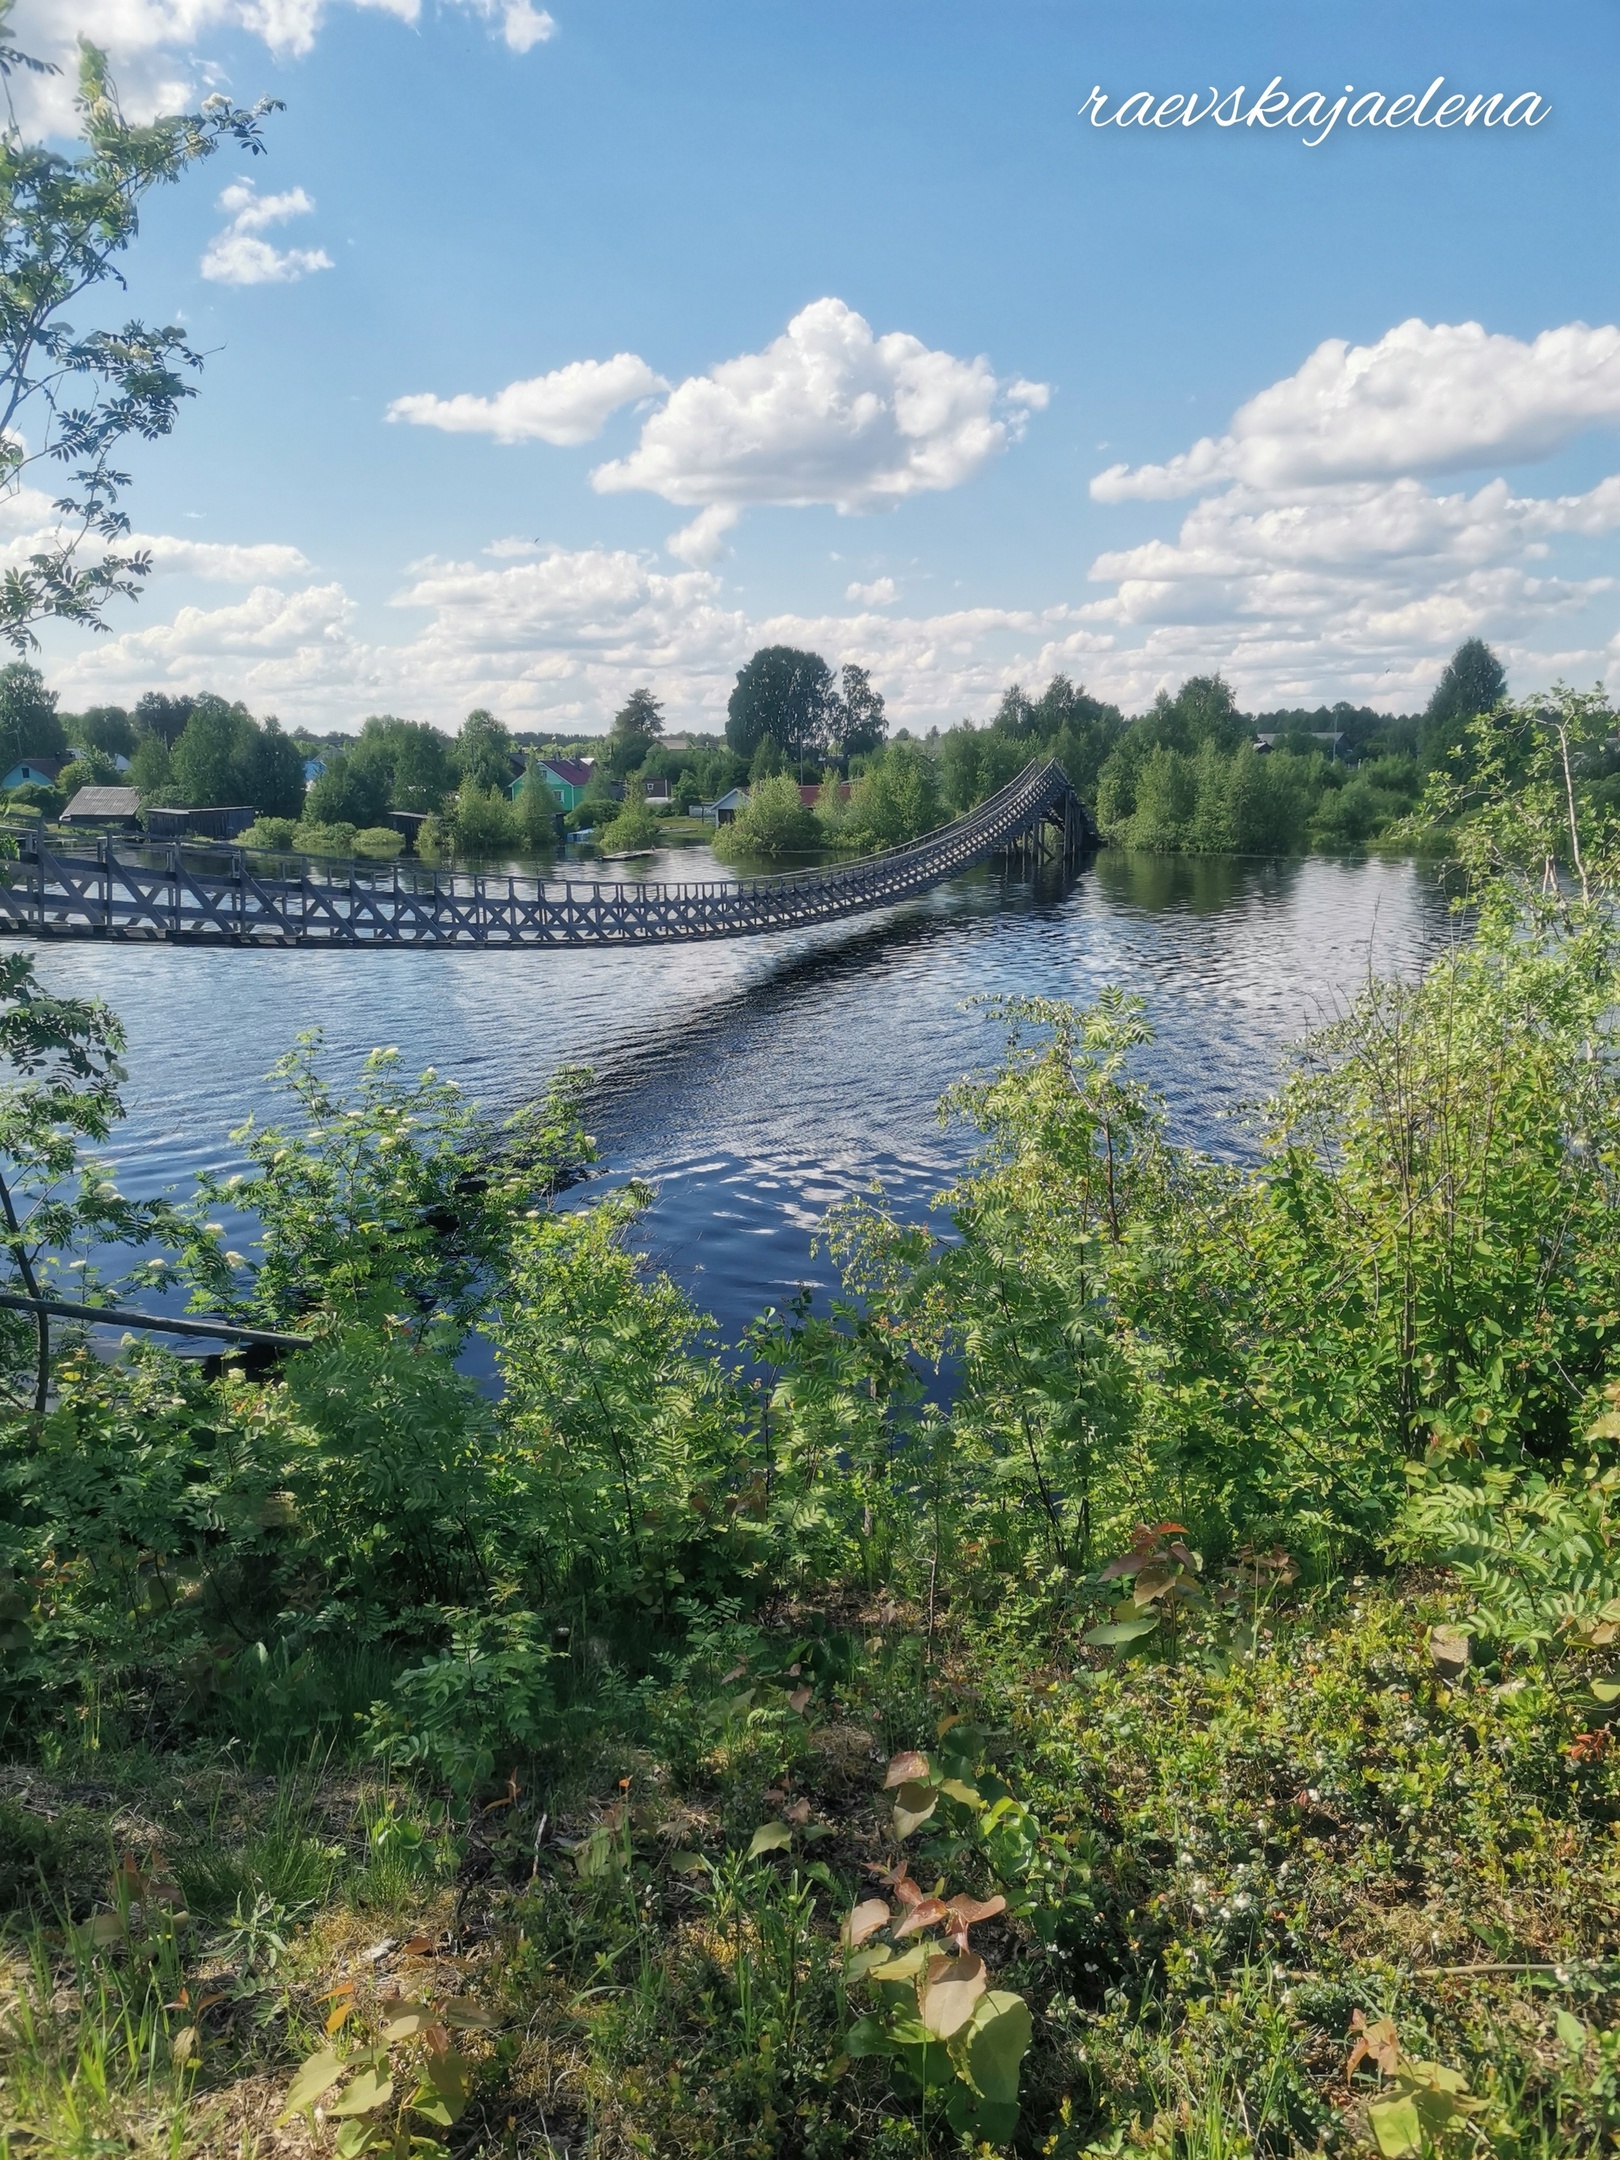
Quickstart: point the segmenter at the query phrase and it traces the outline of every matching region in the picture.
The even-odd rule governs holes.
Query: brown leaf
[[[892,1916],[888,1906],[882,1899],[870,1899],[859,1904],[846,1916],[840,1931],[843,1942],[850,1948],[858,1947],[890,1922]]]
[[[728,1685],[745,1674],[747,1670],[746,1661],[739,1661],[723,1676],[719,1684],[723,1686]]]
[[[426,1934],[418,1933],[406,1940],[399,1946],[402,1955],[422,1955],[432,1950],[433,1938]]]
[[[1466,1631],[1455,1626],[1435,1626],[1428,1631],[1428,1650],[1431,1663],[1443,1677],[1458,1677],[1469,1666],[1471,1655],[1471,1641]]]
[[[1143,1568],[1138,1575],[1133,1595],[1133,1603],[1139,1607],[1145,1606],[1161,1595],[1172,1585],[1176,1578],[1176,1571],[1167,1568],[1159,1563]]]
[[[808,1799],[802,1798],[781,1810],[787,1822],[801,1826],[808,1823],[811,1811]]]
[[[790,1707],[798,1714],[803,1714],[812,1698],[813,1690],[809,1685],[802,1685],[791,1692],[788,1698]]]
[[[937,1807],[939,1795],[927,1785],[909,1782],[901,1785],[895,1793],[894,1824],[897,1837],[905,1838],[933,1815]]]
[[[985,1969],[981,1959],[970,1953],[953,1956],[941,1955],[930,1960],[917,1995],[922,2026],[936,2038],[947,2039],[967,2023],[986,1987]]]
[[[927,1778],[929,1771],[928,1757],[917,1750],[904,1750],[895,1754],[888,1764],[883,1789],[889,1790],[901,1785]]]
[[[1351,2033],[1359,2035],[1346,2067],[1346,2076],[1351,2075],[1363,2060],[1372,2060],[1385,2075],[1394,2076],[1399,2062],[1399,2047],[1397,2031],[1393,2020],[1386,2017],[1368,2023],[1363,2012],[1359,2009],[1352,2014]]]
[[[1146,1552],[1132,1552],[1116,1557],[1101,1570],[1101,1580],[1111,1580],[1137,1573],[1146,1565],[1150,1555]]]
[[[908,1907],[914,1906],[922,1901],[923,1894],[920,1888],[910,1876],[905,1863],[901,1863],[881,1878],[891,1887],[900,1903]]]
[[[913,1904],[893,1930],[894,1938],[898,1940],[923,1928],[937,1925],[948,1917],[948,1907],[936,1897],[926,1897]]]
[[[1006,1907],[1005,1896],[999,1895],[987,1901],[979,1901],[965,1894],[958,1894],[947,1902],[946,1910],[950,1918],[950,1935],[962,1951],[968,1950],[967,1932],[970,1927],[1003,1912]]]

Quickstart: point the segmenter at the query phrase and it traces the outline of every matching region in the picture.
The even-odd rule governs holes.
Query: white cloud
[[[208,580],[233,584],[249,584],[295,576],[310,569],[310,562],[297,547],[271,543],[244,544],[205,542],[170,536],[136,536],[127,544],[149,550],[156,573],[187,574]]]
[[[292,218],[312,214],[316,204],[301,187],[261,197],[250,179],[230,183],[221,193],[216,206],[227,214],[229,222],[210,242],[200,261],[201,275],[208,280],[242,286],[294,282],[312,272],[334,267],[331,258],[321,249],[279,248],[259,237],[265,230]]]
[[[313,49],[330,13],[344,0],[76,0],[70,11],[58,0],[21,0],[13,28],[22,50],[57,63],[63,71],[52,78],[13,74],[12,87],[24,125],[73,132],[74,40],[81,34],[110,53],[126,110],[136,119],[180,109],[194,100],[209,71],[193,55],[213,33],[237,30],[258,38],[277,56],[302,57]],[[525,54],[555,35],[554,17],[528,0],[437,0],[440,7],[459,8],[485,22],[513,53]],[[350,0],[352,4],[414,24],[422,17],[422,0]]]
[[[1420,472],[1461,472],[1492,462],[1512,464],[1545,457],[1595,426],[1620,424],[1620,327],[1573,323],[1545,331],[1529,344],[1486,332],[1478,323],[1428,325],[1414,318],[1391,329],[1374,345],[1353,347],[1340,338],[1322,342],[1294,375],[1270,386],[1238,410],[1226,435],[1201,440],[1163,465],[1112,466],[1092,480],[1091,493],[1099,502],[1170,498],[1234,480],[1272,489]]]
[[[1086,589],[1039,610],[967,607],[931,615],[902,613],[893,579],[851,580],[842,613],[760,617],[741,607],[712,566],[749,495],[708,502],[666,545],[684,567],[671,571],[652,555],[508,537],[474,560],[415,564],[394,603],[400,637],[366,633],[341,587],[315,580],[294,549],[154,540],[161,567],[252,583],[247,595],[225,609],[186,608],[73,655],[57,679],[69,704],[205,683],[292,718],[342,725],[382,706],[449,724],[480,702],[521,724],[600,729],[636,684],[651,681],[685,725],[719,727],[736,668],[760,643],[791,642],[870,667],[896,719],[917,728],[989,712],[1010,680],[1039,683],[1060,669],[1132,711],[1188,674],[1219,668],[1251,708],[1346,697],[1405,710],[1427,697],[1446,656],[1465,635],[1484,634],[1503,652],[1515,687],[1601,676],[1620,691],[1620,588],[1611,541],[1620,528],[1620,471],[1578,491],[1538,494],[1499,475],[1451,487],[1409,470],[1270,482],[1244,477],[1206,484],[1172,531],[1094,556]],[[1516,351],[1586,354],[1565,370],[1592,412],[1603,370],[1595,333],[1576,325]],[[724,392],[721,448],[744,411],[769,419],[800,412],[802,384],[787,365],[781,400]],[[0,563],[30,548],[50,506],[37,491],[0,518]],[[839,467],[858,502],[858,459],[833,425],[805,451],[798,469]],[[1536,439],[1519,397],[1512,428],[1497,415],[1498,438],[1521,446]],[[873,432],[893,450],[897,427],[880,397]],[[1283,410],[1289,402],[1264,391],[1243,410]],[[1582,400],[1564,393],[1562,427]],[[1281,453],[1260,471],[1289,471]],[[1301,424],[1302,441],[1329,435]]]
[[[670,536],[666,543],[669,552],[692,567],[710,567],[725,553],[725,536],[737,523],[740,513],[734,505],[716,504],[706,508],[687,524]]]
[[[845,512],[878,510],[922,492],[955,488],[1021,435],[1028,412],[1045,401],[1045,387],[1018,379],[1003,385],[983,357],[965,361],[898,331],[875,337],[865,319],[834,297],[805,307],[766,349],[722,362],[705,375],[685,379],[644,423],[636,450],[595,470],[591,482],[602,492],[645,490],[680,505],[830,504]]]
[[[557,446],[575,446],[593,438],[615,410],[669,387],[638,355],[622,352],[605,361],[576,361],[544,375],[513,382],[489,398],[463,393],[445,399],[423,392],[396,398],[388,407],[387,418],[453,433],[484,433],[505,444],[538,439]]]

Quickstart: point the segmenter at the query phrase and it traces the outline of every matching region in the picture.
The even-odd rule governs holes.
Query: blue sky
[[[52,636],[47,668],[68,704],[211,686],[292,721],[350,727],[376,709],[452,723],[477,702],[522,725],[601,730],[629,687],[650,682],[679,722],[718,725],[736,668],[759,641],[786,639],[865,665],[911,725],[988,714],[1006,683],[1063,671],[1134,710],[1188,673],[1221,667],[1251,706],[1349,696],[1395,709],[1419,702],[1462,635],[1497,642],[1518,685],[1620,678],[1616,117],[1620,35],[1613,3],[1559,5],[946,4],[537,0],[22,0],[18,28],[37,51],[78,27],[109,47],[132,110],[219,88],[284,98],[265,160],[223,155],[153,206],[130,269],[134,306],[185,323],[211,359],[174,439],[139,456],[134,509],[160,570],[106,638]],[[1260,91],[1419,93],[1443,74],[1445,95],[1537,92],[1550,113],[1537,126],[1339,127],[1315,150],[1286,126],[1095,128],[1078,116],[1090,93]],[[28,502],[10,506],[11,546],[40,521]],[[37,117],[61,124],[59,87]]]

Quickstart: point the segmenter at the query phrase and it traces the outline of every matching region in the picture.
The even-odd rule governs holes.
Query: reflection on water
[[[811,1230],[835,1199],[880,1180],[903,1205],[920,1209],[963,1159],[969,1136],[939,1129],[933,1106],[953,1079],[996,1060],[1003,1030],[975,999],[1016,992],[1086,999],[1111,982],[1142,993],[1157,1033],[1143,1067],[1168,1100],[1175,1130],[1225,1153],[1241,1153],[1248,1137],[1231,1113],[1267,1090],[1289,1041],[1342,1006],[1369,972],[1412,973],[1450,932],[1445,906],[1419,871],[1403,863],[1161,858],[1104,853],[1070,883],[1049,872],[1032,884],[988,866],[900,909],[815,931],[691,946],[565,951],[245,951],[81,945],[43,947],[40,973],[55,990],[106,996],[129,1029],[129,1117],[112,1151],[127,1188],[141,1194],[187,1184],[197,1168],[231,1168],[230,1127],[268,1106],[261,1075],[300,1030],[323,1028],[335,1069],[346,1074],[378,1043],[396,1044],[412,1070],[431,1064],[493,1110],[522,1101],[564,1060],[593,1066],[592,1124],[612,1172],[641,1172],[658,1186],[647,1242],[731,1334],[755,1309],[827,1270],[808,1258]],[[634,867],[675,880],[727,875],[705,851],[685,849]]]

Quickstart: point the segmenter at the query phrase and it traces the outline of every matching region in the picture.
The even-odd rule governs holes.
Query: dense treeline
[[[1134,720],[1057,675],[1037,698],[1013,686],[988,723],[890,738],[884,700],[864,669],[789,647],[762,648],[736,676],[724,737],[669,736],[661,703],[649,688],[634,690],[602,739],[519,737],[483,709],[470,714],[457,735],[390,715],[370,716],[355,736],[295,737],[216,696],[148,694],[134,706],[63,715],[35,669],[19,663],[0,671],[0,757],[73,755],[55,786],[14,789],[17,804],[56,811],[77,786],[125,777],[149,804],[249,804],[259,813],[255,845],[389,853],[403,843],[388,821],[403,812],[426,818],[421,850],[431,860],[544,852],[560,826],[594,835],[610,853],[648,848],[661,838],[660,819],[744,791],[740,815],[717,836],[722,854],[769,858],[827,848],[871,849],[905,842],[974,807],[1037,755],[1058,759],[1112,844],[1155,852],[1262,853],[1415,838],[1414,814],[1426,780],[1466,762],[1469,724],[1502,703],[1506,675],[1490,648],[1475,638],[1457,648],[1422,715],[1392,716],[1348,705],[1245,714],[1220,676],[1193,676]],[[540,767],[552,757],[587,760],[592,775],[565,815]],[[1620,775],[1620,758],[1604,746],[1591,753],[1601,777]]]
[[[1133,997],[1009,1003],[1006,1062],[945,1106],[981,1137],[935,1235],[870,1195],[829,1220],[839,1295],[761,1313],[743,1345],[721,1345],[681,1292],[636,1257],[641,1187],[593,1188],[581,1074],[503,1127],[381,1052],[346,1086],[306,1041],[278,1069],[288,1115],[236,1135],[243,1172],[164,1202],[128,1203],[92,1155],[117,1125],[120,1028],[104,1006],[50,993],[21,949],[0,963],[0,1151],[12,1285],[134,1300],[167,1283],[204,1310],[312,1338],[274,1370],[209,1372],[135,1340],[98,1355],[72,1326],[8,1313],[0,1339],[12,1409],[0,1432],[0,1708],[23,1799],[0,1798],[0,1900],[35,1916],[5,2049],[11,2120],[40,2140],[215,2150],[222,2122],[299,2109],[341,2085],[349,2149],[435,2151],[458,2113],[500,2128],[541,2084],[552,2125],[584,2151],[950,2154],[963,2136],[1022,2154],[1402,2151],[1402,2110],[1427,2093],[1433,2149],[1574,2160],[1617,2133],[1613,1912],[1620,1474],[1619,825],[1591,769],[1611,722],[1600,700],[1563,693],[1476,719],[1425,804],[1451,830],[1475,928],[1414,983],[1373,983],[1265,1108],[1256,1157],[1235,1165],[1178,1143],[1135,1068],[1147,1026]],[[136,1828],[107,1894],[98,1806],[125,1825],[162,1815],[165,1853]],[[457,1362],[477,1339],[501,1383],[480,1393]],[[1372,2071],[1343,2070],[1355,2031],[1371,2035]],[[105,2064],[88,2096],[71,2067],[86,2046]],[[345,1779],[296,1797],[300,1762]]]

